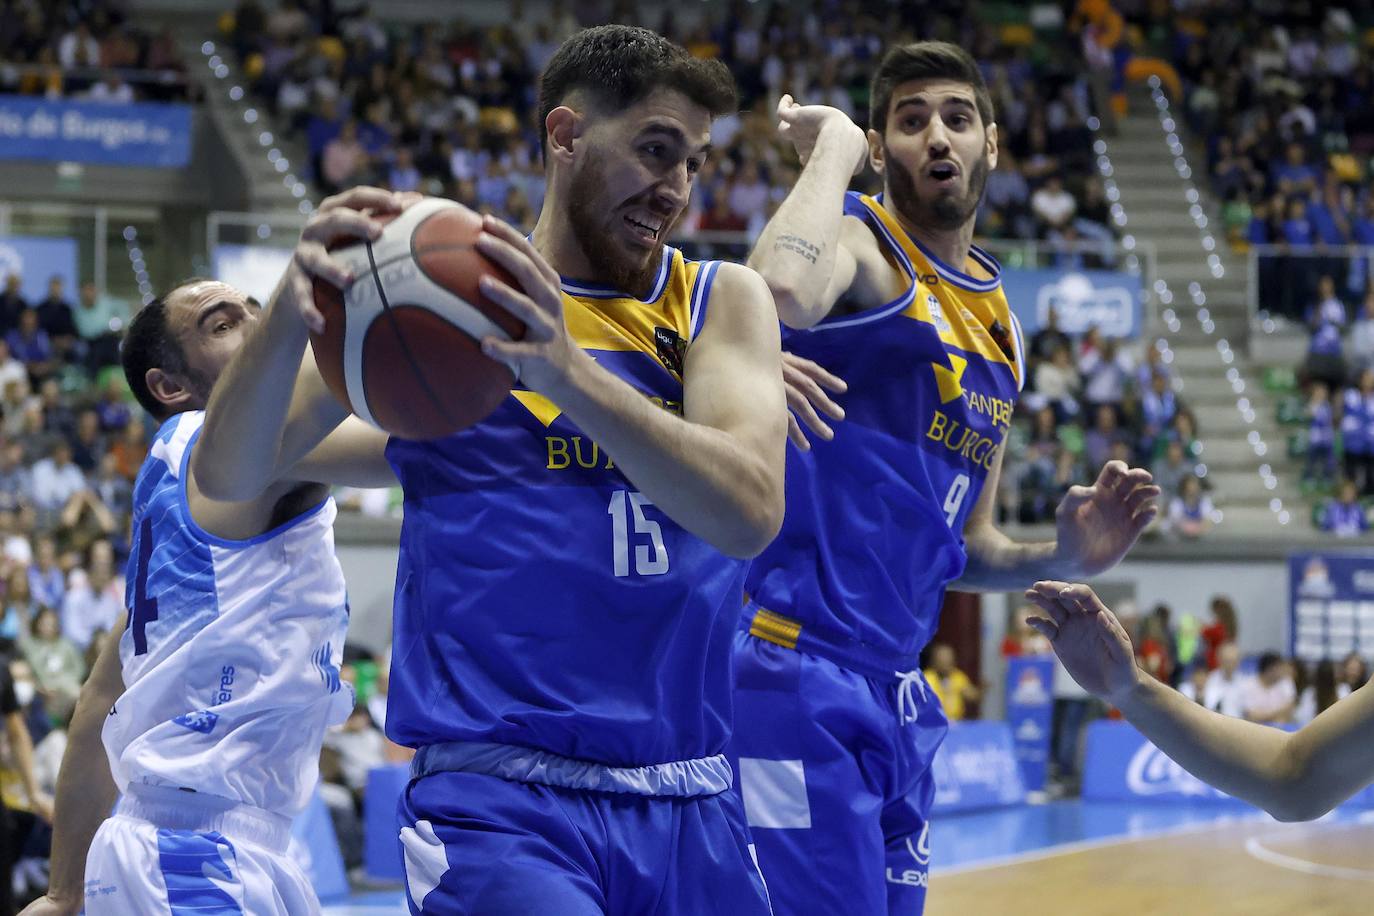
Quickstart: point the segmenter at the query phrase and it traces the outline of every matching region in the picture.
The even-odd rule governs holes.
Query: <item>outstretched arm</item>
[[[124,628],[122,621],[114,627],[81,692],[68,731],[68,742],[60,767],[56,789],[49,888],[47,895],[23,910],[23,916],[56,916],[79,913],[85,902],[84,876],[86,857],[95,833],[111,811],[118,794],[110,772],[108,756],[102,742],[103,726],[124,689],[118,645]]]
[[[762,276],[771,290],[779,317],[790,327],[809,328],[824,318],[854,280],[858,261],[844,243],[845,223],[843,212],[844,194],[853,175],[862,168],[868,147],[863,131],[838,109],[819,105],[802,106],[785,94],[778,104],[779,134],[793,141],[804,165],[800,177],[772,219],[764,227],[747,263]]]
[[[1025,595],[1047,615],[1029,622],[1048,638],[1066,668],[1082,687],[1116,706],[1143,735],[1187,771],[1216,788],[1261,807],[1281,821],[1316,819],[1374,780],[1374,687],[1362,686],[1297,732],[1291,733],[1211,712],[1136,668],[1130,640],[1113,614],[1087,586],[1048,580],[1036,583]]]
[[[343,287],[352,281],[344,264],[328,255],[325,245],[340,238],[377,238],[382,225],[369,214],[400,210],[407,201],[384,190],[358,187],[325,201],[304,230],[293,257],[258,328],[249,337],[215,385],[206,412],[205,424],[191,459],[192,482],[207,500],[240,503],[267,495],[269,502],[276,502],[271,488],[289,488],[303,481],[287,479],[286,472],[325,438],[349,414],[322,385],[296,384],[318,375],[306,352],[309,329],[322,329],[322,317],[313,305],[312,277]]]
[[[679,417],[654,405],[637,390],[596,363],[570,339],[565,323],[558,275],[523,235],[500,221],[488,216],[476,247],[508,270],[522,288],[516,289],[489,275],[482,280],[483,293],[526,323],[525,337],[515,342],[484,338],[483,352],[510,365],[524,384],[552,400],[607,453],[648,500],[679,524],[728,555],[745,557],[757,554],[773,539],[782,522],[786,421],[777,320],[767,288],[754,272],[735,264],[721,264],[715,277],[706,324],[688,351],[684,373],[684,417]]]
[[[995,520],[996,495],[1006,445],[1000,446],[984,487],[964,529],[968,561],[962,577],[949,588],[959,591],[997,591],[1020,587],[1035,579],[1091,577],[1118,564],[1158,512],[1155,502],[1161,492],[1147,471],[1129,468],[1121,461],[1107,462],[1093,487],[1072,486],[1056,511],[1056,541],[1017,543],[996,528]]]

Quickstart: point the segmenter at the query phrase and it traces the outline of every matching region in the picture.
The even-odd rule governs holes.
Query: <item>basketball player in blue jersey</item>
[[[418,749],[398,817],[409,901],[413,913],[764,914],[769,909],[724,751],[731,724],[731,654],[747,560],[771,542],[781,522],[786,418],[775,307],[762,279],[741,265],[689,261],[663,241],[685,209],[696,173],[708,153],[711,121],[737,105],[733,80],[719,62],[703,61],[646,29],[606,25],[578,33],[557,50],[541,79],[539,101],[549,191],[531,239],[488,217],[476,248],[509,271],[517,285],[484,278],[483,293],[525,322],[521,341],[484,340],[483,351],[516,370],[518,388],[488,419],[445,439],[337,451],[363,468],[391,468],[406,497],[395,605],[387,732],[394,741]],[[284,389],[263,379],[287,379],[302,359],[304,331],[285,327],[264,335],[260,365],[222,392],[245,436],[273,436],[250,451],[239,444],[221,495],[243,499],[275,479],[277,468],[250,456],[278,454],[277,442],[330,441],[343,410],[308,373],[294,389],[295,407],[262,418]]]
[[[808,451],[788,452],[786,517],[779,537],[749,568],[745,617],[736,647],[736,721],[731,756],[776,913],[919,913],[924,905],[930,851],[931,760],[948,727],[918,668],[918,655],[935,630],[945,588],[1003,590],[1062,569],[1089,576],[1117,563],[1156,513],[1149,473],[1112,462],[1091,487],[1072,487],[1057,512],[1057,542],[1014,544],[992,524],[1004,440],[1025,372],[1023,336],[1002,292],[997,262],[971,244],[975,213],[999,147],[990,100],[974,60],[952,44],[928,42],[891,49],[875,73],[868,136],[836,109],[781,101],[781,132],[794,142],[805,165],[796,185],[762,234],[749,261],[767,280],[788,333],[786,348],[829,369],[847,382],[842,424]],[[884,178],[885,192],[875,199],[845,192],[866,157]]]
[[[333,550],[334,502],[320,481],[370,483],[316,454],[289,461],[271,485],[250,498],[227,501],[207,497],[200,483],[218,481],[221,462],[241,457],[221,444],[235,430],[220,423],[211,392],[220,377],[237,374],[259,312],[243,293],[219,282],[195,279],[144,307],[131,322],[121,351],[126,376],[138,400],[161,424],[135,485],[132,553],[127,574],[129,616],[97,661],[74,713],[58,781],[50,890],[24,914],[126,914],[233,913],[301,916],[321,909],[308,880],[288,854],[290,823],[314,791],[323,730],[345,720],[353,705],[352,691],[337,677],[348,616],[342,573]],[[268,314],[311,312],[309,274],[340,284],[348,280],[320,242],[349,235],[374,236],[381,228],[362,208],[377,212],[401,208],[407,202],[379,189],[356,189],[324,203],[305,231],[293,267]],[[355,420],[335,436],[380,436]]]

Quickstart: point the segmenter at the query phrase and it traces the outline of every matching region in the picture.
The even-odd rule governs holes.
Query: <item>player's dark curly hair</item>
[[[170,327],[166,302],[171,295],[188,286],[207,281],[198,277],[183,281],[161,297],[155,298],[140,309],[130,322],[120,347],[121,363],[129,386],[142,407],[160,421],[171,415],[168,407],[155,397],[147,385],[146,376],[149,369],[159,368],[168,373],[186,374],[188,367],[183,347]]]
[[[592,105],[602,112],[618,112],[641,100],[662,86],[682,93],[717,117],[738,109],[738,96],[735,81],[727,67],[718,60],[695,58],[686,49],[647,29],[613,24],[586,29],[575,34],[560,46],[541,75],[539,90],[539,122],[542,148],[547,139],[546,122],[548,114],[576,92],[584,93]]]
[[[873,75],[870,96],[870,126],[881,134],[885,132],[891,99],[895,88],[903,83],[917,80],[944,79],[967,84],[972,87],[977,110],[985,128],[995,121],[991,99],[983,76],[975,60],[962,47],[943,41],[923,41],[893,47],[887,51]]]

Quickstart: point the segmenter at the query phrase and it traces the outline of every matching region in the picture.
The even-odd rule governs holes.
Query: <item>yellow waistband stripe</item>
[[[801,623],[792,619],[763,608],[758,608],[751,622],[749,633],[753,636],[795,651],[802,627]]]

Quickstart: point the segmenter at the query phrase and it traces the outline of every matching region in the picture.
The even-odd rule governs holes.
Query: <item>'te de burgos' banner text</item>
[[[186,167],[190,157],[192,118],[190,106],[178,104],[146,103],[116,104],[65,100],[49,100],[24,96],[0,95],[0,159],[66,161],[111,165],[174,168]]]

